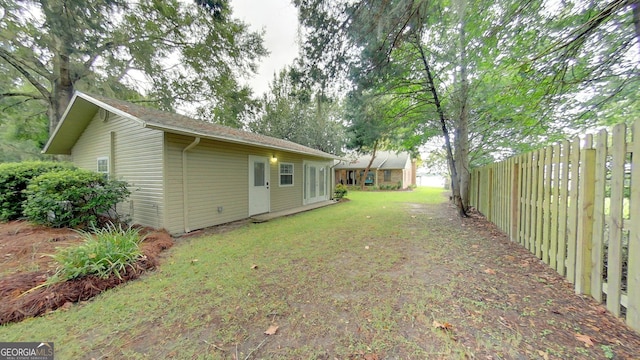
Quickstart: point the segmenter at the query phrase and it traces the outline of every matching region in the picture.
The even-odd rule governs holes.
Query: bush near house
[[[340,200],[345,197],[348,192],[348,190],[346,186],[342,184],[337,184],[334,191],[334,198],[338,200]]]
[[[31,162],[11,163],[0,164],[0,221],[5,221],[14,220],[22,216],[22,210],[23,203],[26,199],[26,195],[23,192],[27,187],[31,179],[44,173],[75,168],[71,163],[35,161]]]
[[[125,200],[130,193],[126,186],[126,182],[107,179],[101,174],[86,170],[77,169],[73,170],[64,170],[46,173],[32,179],[24,192],[27,198],[24,204],[24,214],[30,221],[47,226],[80,228],[99,227],[105,224],[100,219],[110,220],[114,219],[119,220],[116,210],[116,204]]]

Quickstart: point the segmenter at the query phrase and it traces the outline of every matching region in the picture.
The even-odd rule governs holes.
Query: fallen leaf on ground
[[[588,327],[597,332],[600,332],[600,328],[596,326],[588,324],[587,325]]]
[[[379,360],[379,358],[377,354],[365,354],[364,357],[365,360]]]
[[[549,358],[549,357],[548,353],[541,350],[538,350],[538,354],[545,360],[548,360]]]
[[[488,274],[495,275],[496,273],[496,271],[492,269],[488,268],[483,271]]]
[[[576,333],[575,335],[576,339],[584,343],[585,345],[585,347],[590,347],[594,345],[593,340],[592,338],[587,335]]]
[[[435,320],[434,320],[432,324],[434,328],[443,329],[441,330],[451,331],[453,327],[450,323],[447,322],[441,323]]]
[[[264,333],[266,335],[274,335],[277,331],[279,327],[280,326],[275,325],[271,325]]]

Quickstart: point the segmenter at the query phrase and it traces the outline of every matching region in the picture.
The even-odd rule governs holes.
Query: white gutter
[[[188,193],[188,185],[187,152],[199,144],[200,140],[200,137],[195,137],[193,142],[183,149],[182,154],[182,171],[183,193],[183,216],[184,232],[188,234],[191,230],[189,226]]]

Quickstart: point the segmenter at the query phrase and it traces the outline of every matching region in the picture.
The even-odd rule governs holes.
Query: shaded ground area
[[[259,288],[246,296],[280,300],[280,304],[271,305],[275,310],[251,316],[240,306],[232,316],[242,329],[234,340],[211,343],[209,349],[223,358],[237,359],[252,355],[256,358],[381,359],[427,358],[438,359],[640,359],[640,336],[590,298],[574,294],[572,285],[520,246],[510,241],[494,226],[477,214],[468,219],[457,219],[454,209],[446,204],[436,206],[406,203],[406,210],[409,214],[410,238],[392,237],[362,239],[366,252],[346,251],[332,259],[320,259],[320,263],[312,263],[304,258],[297,259],[290,268],[257,270],[261,279]],[[227,325],[223,318],[217,323],[188,334],[205,338],[210,330]],[[262,333],[268,326],[278,326],[278,334],[270,338]],[[374,217],[362,219],[364,227],[367,221],[377,221]],[[294,274],[305,273],[303,281]],[[394,264],[386,269],[385,261]]]
[[[525,359],[637,359],[640,352],[640,336],[589,298],[575,295],[571,285],[519,245],[513,243],[480,216],[460,220],[448,204],[431,205],[411,202],[422,195],[355,194],[350,202],[262,224],[235,223],[179,240],[158,270],[102,296],[62,312],[28,322],[0,327],[0,336],[10,340],[31,341],[43,338],[56,341],[56,349],[64,358],[138,359],[154,358],[173,359]]]
[[[79,234],[69,229],[53,229],[35,225],[22,221],[14,221],[0,224],[0,253],[5,254],[0,261],[0,325],[23,320],[25,318],[41,315],[61,307],[68,308],[73,302],[86,301],[105,290],[139,277],[143,273],[156,267],[158,263],[158,256],[162,250],[170,248],[173,244],[173,240],[168,233],[143,229],[140,235],[147,235],[141,246],[144,257],[131,266],[119,277],[113,275],[106,279],[91,276],[31,290],[43,284],[56,270],[56,263],[49,255],[54,254],[58,248],[76,245],[84,241]]]
[[[455,235],[458,246],[454,246],[436,267],[443,267],[444,272],[435,286],[444,287],[442,293],[445,297],[434,303],[438,308],[427,311],[435,318],[444,319],[451,327],[449,334],[452,340],[468,348],[464,356],[492,359],[565,358],[588,359],[640,359],[640,336],[590,297],[576,295],[571,284],[521,246],[510,241],[500,230],[477,213],[466,219],[456,218],[452,207],[444,204],[441,213],[421,204],[409,204],[410,212],[419,216],[426,211],[429,219],[442,218],[444,224],[451,226],[461,226],[461,231]],[[454,234],[445,225],[432,228],[433,235],[447,238]],[[421,268],[428,274],[434,274],[434,269]],[[424,250],[416,249],[417,255]]]

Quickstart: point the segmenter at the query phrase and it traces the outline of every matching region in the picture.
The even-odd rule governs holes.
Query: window
[[[280,163],[279,168],[280,187],[281,186],[293,186],[294,184],[293,178],[294,176],[294,165],[290,163]]]
[[[320,167],[319,170],[319,196],[324,196],[325,194],[325,187],[326,179],[325,175],[326,171],[325,172],[325,167]]]
[[[104,176],[109,176],[109,158],[107,157],[101,157],[97,158],[97,172],[106,175]]]
[[[391,170],[384,170],[384,182],[390,182],[391,180]]]

